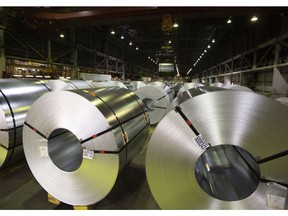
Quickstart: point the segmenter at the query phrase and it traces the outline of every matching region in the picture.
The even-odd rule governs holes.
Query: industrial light
[[[208,50],[211,46],[209,45],[207,46]]]
[[[130,40],[129,45],[132,46],[132,41],[131,42]]]
[[[173,26],[175,28],[177,28],[179,26],[178,23],[175,22]]]
[[[251,18],[252,23],[253,22],[254,22],[258,20],[258,17],[254,16]]]
[[[148,56],[148,59],[150,59],[150,56]]]
[[[123,34],[121,37],[122,41],[124,38]]]
[[[227,21],[228,24],[232,23],[232,20],[229,18]]]
[[[186,74],[187,75],[191,72],[192,68],[190,68]]]
[[[65,33],[61,32],[60,37],[63,38],[64,38],[64,34]]]
[[[113,30],[111,30],[111,34],[114,35],[115,33],[115,31]]]
[[[215,40],[213,38],[212,43],[215,43]]]
[[[205,49],[204,52],[207,52]]]
[[[205,53],[200,54],[203,56],[204,54]]]
[[[138,50],[139,49],[138,46],[134,49]]]
[[[173,42],[170,40],[169,39],[168,44],[171,44]]]

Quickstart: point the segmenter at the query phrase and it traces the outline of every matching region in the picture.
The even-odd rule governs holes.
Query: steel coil
[[[240,91],[219,91],[195,97],[186,101],[165,116],[157,126],[148,145],[146,155],[146,175],[150,189],[156,201],[162,209],[269,209],[266,202],[268,182],[276,182],[287,186],[288,181],[287,162],[288,164],[287,149],[288,138],[287,134],[288,122],[288,109],[270,98],[253,93]]]
[[[211,92],[226,90],[228,89],[218,87],[208,86],[198,86],[200,87],[191,88],[177,95],[177,97],[173,99],[173,100],[170,104],[168,110],[168,112],[172,110],[177,106],[189,99],[197,96],[203,94]]]
[[[224,88],[225,88],[238,91],[242,91],[253,92],[255,92],[249,88],[244,86],[234,85],[225,85],[221,87]]]
[[[90,88],[94,87],[94,86],[83,80],[68,80],[61,79],[57,80],[50,80],[44,83],[48,86],[48,87],[54,91],[57,90],[64,90],[81,89]]]
[[[140,81],[133,81],[130,83],[134,86],[135,90],[135,91],[140,88],[146,86],[146,84],[144,82]]]
[[[113,83],[111,83],[107,81],[93,81],[92,84],[94,87],[94,88],[109,87],[114,86]]]
[[[281,97],[276,99],[274,99],[278,102],[279,102],[285,106],[288,107],[288,97]]]
[[[170,102],[174,99],[175,95],[175,91],[173,87],[168,83],[164,83],[159,81],[155,81],[150,83],[149,82],[148,86],[154,86],[162,89],[166,92],[169,97]]]
[[[199,83],[184,83],[183,85],[179,90],[177,94],[178,95],[179,95],[183,92],[189,90],[189,89],[201,86],[205,86],[203,84]]]
[[[210,86],[221,87],[225,86],[223,85],[225,84],[218,82],[214,82],[216,83],[211,83]]]
[[[48,93],[37,100],[29,110],[23,130],[23,139],[25,155],[29,166],[34,176],[43,188],[50,194],[62,202],[72,205],[90,205],[98,202],[104,198],[112,189],[119,174],[123,169],[143,147],[149,135],[149,119],[146,113],[145,107],[140,99],[133,93],[126,89],[117,87],[111,87],[109,88],[102,88],[82,90],[61,91]]]
[[[49,91],[49,89],[39,81],[35,80],[1,79],[0,82],[0,101],[1,105],[0,114],[0,169],[8,166],[25,158],[24,157],[22,143],[22,129],[25,119],[27,112],[35,100],[41,96]]]
[[[150,124],[153,125],[157,123],[163,118],[167,111],[170,101],[169,97],[166,91],[164,89],[154,86],[148,85],[143,87],[142,87],[135,91],[135,93],[143,102],[147,110],[150,120]]]
[[[127,86],[123,83],[119,81],[108,81],[109,84],[111,84],[111,86],[117,86],[123,88],[128,89]]]

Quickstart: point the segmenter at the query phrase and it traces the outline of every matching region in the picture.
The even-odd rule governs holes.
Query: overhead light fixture
[[[121,37],[122,41],[124,38],[123,34]]]
[[[192,68],[190,68],[186,74],[187,75],[191,72]]]
[[[208,49],[212,47],[210,46],[209,44],[207,47]]]
[[[204,54],[205,53],[200,54],[203,56]]]
[[[215,40],[213,38],[212,43],[215,43]]]
[[[138,46],[134,49],[138,50],[139,49]]]
[[[112,28],[111,33],[113,36],[115,33],[115,32]]]
[[[205,53],[208,51],[204,50]]]
[[[130,40],[129,45],[132,46],[132,41],[131,42]]]
[[[148,59],[150,59],[150,56],[148,56]]]
[[[171,44],[173,42],[170,40],[169,39],[168,44]]]
[[[228,24],[232,23],[232,20],[229,18],[227,21]]]
[[[173,26],[175,28],[177,28],[179,26],[178,23],[175,22]]]
[[[252,23],[253,22],[254,22],[258,20],[258,17],[254,16],[251,18]]]
[[[65,33],[61,32],[60,37],[63,38],[64,38],[64,34]]]

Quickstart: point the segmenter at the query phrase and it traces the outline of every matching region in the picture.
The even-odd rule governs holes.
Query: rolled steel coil
[[[125,166],[129,164],[135,155],[139,153],[148,138],[149,132],[149,119],[146,113],[145,107],[140,99],[133,93],[126,89],[117,87],[112,87],[108,88],[103,88],[80,90],[62,91],[47,93],[36,101],[29,110],[23,130],[23,139],[25,155],[29,166],[34,176],[43,188],[50,194],[62,202],[72,205],[90,205],[98,202],[107,196],[113,187],[119,174]]]
[[[225,85],[221,88],[225,88],[238,91],[241,91],[254,92],[253,90],[247,87],[238,85]]]
[[[126,89],[130,89],[129,90],[134,92],[136,89],[134,88],[134,84],[133,86],[131,82],[123,82],[123,84],[128,88]]]
[[[187,100],[165,116],[157,126],[148,144],[146,155],[146,175],[150,189],[156,201],[162,209],[223,209],[269,209],[266,199],[267,195],[268,182],[274,182],[284,185],[288,184],[288,174],[287,170],[288,154],[287,146],[288,140],[287,132],[288,124],[288,111],[286,107],[267,97],[253,93],[241,91],[220,91],[201,95]]]
[[[224,84],[219,82],[215,82],[215,83],[210,84],[210,86],[221,87],[225,86],[224,85]]]
[[[201,86],[205,86],[203,84],[199,83],[184,83],[183,85],[179,90],[177,94],[178,95],[179,95],[183,92],[189,90],[189,89]]]
[[[278,102],[279,102],[285,106],[288,107],[288,97],[281,97],[276,99],[274,99]]]
[[[119,81],[108,81],[109,84],[111,84],[111,86],[117,86],[123,88],[128,89],[127,86],[123,83]]]
[[[83,80],[63,80],[59,79],[57,80],[50,80],[44,83],[48,86],[48,87],[54,91],[57,90],[66,90],[79,89],[91,88],[95,87],[88,82]]]
[[[149,85],[137,89],[134,93],[143,101],[150,119],[150,124],[153,125],[157,123],[163,118],[167,111],[168,107],[170,103],[169,95],[167,93],[164,89],[155,86]]]
[[[111,83],[107,81],[93,81],[92,84],[94,87],[94,88],[109,87],[114,86],[113,83]]]
[[[146,84],[144,82],[140,81],[133,81],[130,83],[134,86],[135,90],[135,91],[140,88],[146,86]]]
[[[1,106],[0,113],[0,168],[4,168],[25,158],[24,157],[22,142],[22,130],[25,119],[27,112],[35,100],[41,96],[49,91],[48,87],[44,85],[39,81],[35,80],[13,79],[0,79],[0,102]]]
[[[170,104],[168,110],[168,112],[172,110],[177,106],[189,99],[197,96],[203,94],[211,92],[226,90],[229,90],[227,89],[218,87],[208,86],[198,86],[200,87],[191,88],[185,91],[180,94],[178,94],[176,98],[174,98],[172,102]]]
[[[159,81],[155,81],[150,83],[149,82],[148,86],[154,86],[162,89],[166,92],[169,97],[170,102],[174,99],[175,95],[175,91],[173,87],[168,83],[164,83]]]

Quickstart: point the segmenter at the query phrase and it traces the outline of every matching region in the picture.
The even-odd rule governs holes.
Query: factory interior
[[[163,210],[265,210],[270,214],[285,215],[288,205],[288,6],[265,7],[199,6],[55,6],[0,6],[0,214],[19,210],[89,210],[156,210],[157,214]]]

